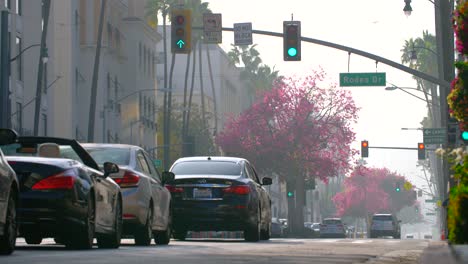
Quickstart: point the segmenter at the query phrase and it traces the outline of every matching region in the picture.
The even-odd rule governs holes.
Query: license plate
[[[212,192],[210,188],[194,188],[193,191],[193,198],[212,198]]]

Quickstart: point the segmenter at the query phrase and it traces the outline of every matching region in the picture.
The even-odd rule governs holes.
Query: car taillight
[[[182,193],[184,191],[182,187],[177,187],[173,185],[165,185],[166,188],[172,193]]]
[[[245,195],[250,193],[250,187],[247,185],[238,185],[236,186],[232,186],[223,190],[225,194],[226,193],[227,193],[239,195]]]
[[[121,187],[132,187],[137,186],[139,182],[140,176],[132,172],[128,171],[127,171],[122,178],[113,178],[114,181]]]
[[[34,190],[68,190],[73,189],[75,178],[74,176],[66,175],[70,173],[70,171],[66,171],[56,175],[50,176],[46,178],[41,180],[32,186],[33,191]]]

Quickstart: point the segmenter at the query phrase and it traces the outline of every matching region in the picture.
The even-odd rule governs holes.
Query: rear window
[[[373,220],[376,221],[376,220],[379,221],[392,221],[393,219],[391,215],[375,215],[374,217],[373,215]]]
[[[118,165],[128,165],[130,160],[130,149],[124,148],[113,148],[107,147],[103,148],[97,147],[85,147],[85,148],[92,157],[98,164],[98,165],[102,166],[104,162],[112,162],[117,164]]]
[[[233,162],[223,161],[187,161],[185,162],[180,162],[174,165],[171,171],[176,175],[189,175],[194,174],[199,175],[197,174],[210,175],[220,175],[237,176],[241,175],[241,165],[237,163]]]
[[[333,225],[331,224],[338,225],[342,224],[341,220],[337,219],[326,219],[322,221],[324,222],[322,223],[326,224]]]

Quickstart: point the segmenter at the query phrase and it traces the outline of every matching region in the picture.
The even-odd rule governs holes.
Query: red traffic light
[[[368,142],[366,141],[362,141],[362,147],[368,147]]]
[[[418,143],[418,148],[421,149],[425,149],[425,147],[424,143]]]
[[[185,20],[184,16],[180,15],[176,17],[175,20],[176,24],[181,25],[185,22]]]

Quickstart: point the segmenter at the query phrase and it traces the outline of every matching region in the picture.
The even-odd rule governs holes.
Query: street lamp
[[[385,90],[390,91],[392,91],[398,89],[406,93],[423,101],[427,103],[432,105],[434,103],[423,98],[413,94],[405,90],[407,90],[407,89],[411,90],[415,90],[423,93],[427,95],[427,96],[431,96],[431,94],[419,89],[411,87],[406,87],[392,86],[388,86],[390,87],[385,87]]]
[[[411,0],[405,0],[404,3],[405,1],[405,6],[403,10],[405,15],[407,16],[407,17],[411,15],[412,9],[411,4],[410,6]]]

